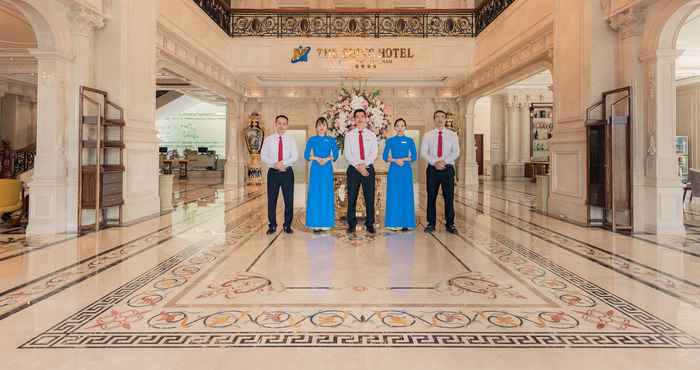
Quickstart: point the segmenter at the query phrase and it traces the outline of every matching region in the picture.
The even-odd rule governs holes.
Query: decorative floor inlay
[[[201,212],[197,211],[186,216],[184,220],[175,225],[170,225],[131,241],[116,246],[101,253],[86,258],[75,263],[4,291],[0,293],[0,320],[18,312],[86,279],[91,277],[128,259],[160,245],[185,232],[190,231],[195,234],[199,233],[208,236],[208,231],[200,226],[211,220],[218,210],[225,214],[256,199],[260,198],[261,193],[251,193],[243,196],[231,206],[222,210],[224,205]],[[250,214],[255,213],[258,209],[254,209]]]
[[[634,234],[628,237],[648,242],[648,247],[661,247],[673,250],[691,256],[700,258],[700,228],[692,225],[685,224],[686,236],[676,235],[662,235]],[[516,190],[504,185],[496,185],[497,183],[490,182],[482,184],[484,189],[489,189],[489,191],[480,191],[475,188],[471,191],[505,201],[505,202],[518,204],[529,208],[533,208],[536,196],[530,193]],[[501,190],[507,190],[522,193],[513,195]]]
[[[45,235],[28,237],[22,234],[0,234],[0,262],[50,247],[55,246],[67,241],[76,239],[77,235]],[[213,184],[204,185],[197,187],[176,192],[174,203],[175,207],[194,202],[213,201],[218,197],[226,193],[238,189],[234,187],[226,187],[222,189],[217,194],[217,188],[221,186],[221,181]],[[202,193],[194,193],[194,191],[206,190]],[[192,217],[187,218],[192,220]]]
[[[278,234],[260,238],[266,220],[262,211],[231,224],[225,235],[212,235],[189,246],[23,344],[20,348],[93,348],[262,347],[578,347],[619,348],[700,348],[698,339],[634,303],[508,237],[473,224],[466,226],[461,237],[438,233],[380,233],[360,247],[337,240],[333,234],[317,235],[297,231],[294,235]]]
[[[506,213],[494,207],[487,207],[482,202],[475,205],[465,198],[458,195],[456,199],[458,203],[476,210],[517,229],[528,233],[534,237],[545,241],[570,252],[601,265],[681,300],[694,306],[700,308],[700,285],[681,277],[676,276],[672,273],[661,271],[654,267],[648,266],[629,258],[606,250],[602,248],[576,239],[537,224]]]

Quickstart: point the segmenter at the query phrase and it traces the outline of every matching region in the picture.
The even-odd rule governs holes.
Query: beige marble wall
[[[306,131],[308,137],[315,135],[314,125],[316,120],[326,109],[326,103],[334,101],[337,90],[333,88],[315,89],[296,88],[288,87],[284,91],[295,91],[296,97],[285,96],[278,89],[264,90],[259,91],[264,97],[247,97],[244,111],[244,117],[248,117],[253,111],[261,114],[263,126],[267,136],[274,131],[274,117],[279,114],[283,114],[289,117],[291,129]],[[393,124],[394,119],[401,117],[406,120],[410,129],[419,130],[421,134],[433,128],[432,114],[435,110],[440,109],[453,113],[459,128],[463,127],[463,122],[460,118],[459,108],[455,99],[451,98],[444,98],[436,94],[436,89],[417,89],[413,92],[413,96],[406,96],[407,88],[383,88],[381,96],[385,104],[385,111]],[[426,164],[419,160],[418,169],[418,176],[419,182],[424,182],[424,171]],[[387,165],[379,158],[376,165],[379,170]],[[464,153],[460,159],[460,163],[464,163]],[[241,156],[247,160],[247,153]],[[341,159],[340,166],[345,165]],[[242,124],[247,123],[245,118]]]
[[[474,68],[478,69],[495,62],[503,55],[513,48],[539,34],[551,29],[554,10],[555,0],[520,0],[515,2],[507,9],[477,37],[474,53]]]
[[[566,0],[556,0],[555,5],[554,63],[553,78],[554,82],[555,118],[553,137],[550,144],[550,190],[549,213],[577,223],[587,223],[586,132],[584,124],[586,109],[600,100],[600,93],[615,88],[616,35],[606,22],[599,2],[591,1],[574,2]]]
[[[139,0],[112,0],[110,11],[110,20],[96,36],[96,83],[98,87],[108,92],[111,100],[124,108],[126,124],[125,133],[125,163],[126,171],[124,183],[125,204],[124,209],[124,221],[127,222],[159,213],[160,206],[158,188],[158,141],[155,126],[156,31],[158,12],[158,2],[143,2]]]

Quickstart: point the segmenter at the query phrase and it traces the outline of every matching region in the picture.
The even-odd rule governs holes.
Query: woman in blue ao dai
[[[390,162],[387,178],[385,227],[389,229],[407,231],[416,227],[413,185],[413,177],[411,163],[417,160],[416,146],[412,138],[405,136],[406,124],[405,119],[399,118],[394,122],[394,127],[397,134],[386,141],[383,156],[384,162]]]
[[[335,138],[328,135],[328,124],[325,118],[321,117],[316,122],[315,127],[318,134],[308,139],[304,153],[305,159],[311,162],[306,209],[306,227],[316,232],[332,229],[335,225],[334,191],[333,176],[333,161],[338,159],[339,151]]]

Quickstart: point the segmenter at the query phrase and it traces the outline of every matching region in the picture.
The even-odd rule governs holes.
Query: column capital
[[[651,53],[644,55],[640,57],[640,61],[645,62],[662,61],[666,61],[673,62],[685,52],[685,50],[677,49],[657,49],[655,53]]]
[[[632,37],[640,37],[642,34],[648,8],[642,5],[636,5],[615,14],[608,19],[608,22],[611,28],[619,32],[621,38],[626,39]]]
[[[72,21],[73,31],[79,35],[88,36],[93,31],[104,27],[105,16],[96,10],[86,5],[78,3],[73,3],[68,12],[68,18]]]

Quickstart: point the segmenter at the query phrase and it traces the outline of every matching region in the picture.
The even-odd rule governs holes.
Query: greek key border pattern
[[[189,348],[262,347],[434,347],[457,348],[495,347],[530,348],[534,347],[553,348],[561,347],[590,348],[674,348],[697,345],[697,340],[687,335],[666,336],[657,334],[625,334],[569,333],[565,334],[547,333],[527,334],[466,332],[462,333],[407,333],[365,332],[361,333],[331,332],[298,333],[232,332],[219,333],[116,333],[102,334],[78,333],[66,335],[54,334],[45,334],[34,339],[19,348]]]

